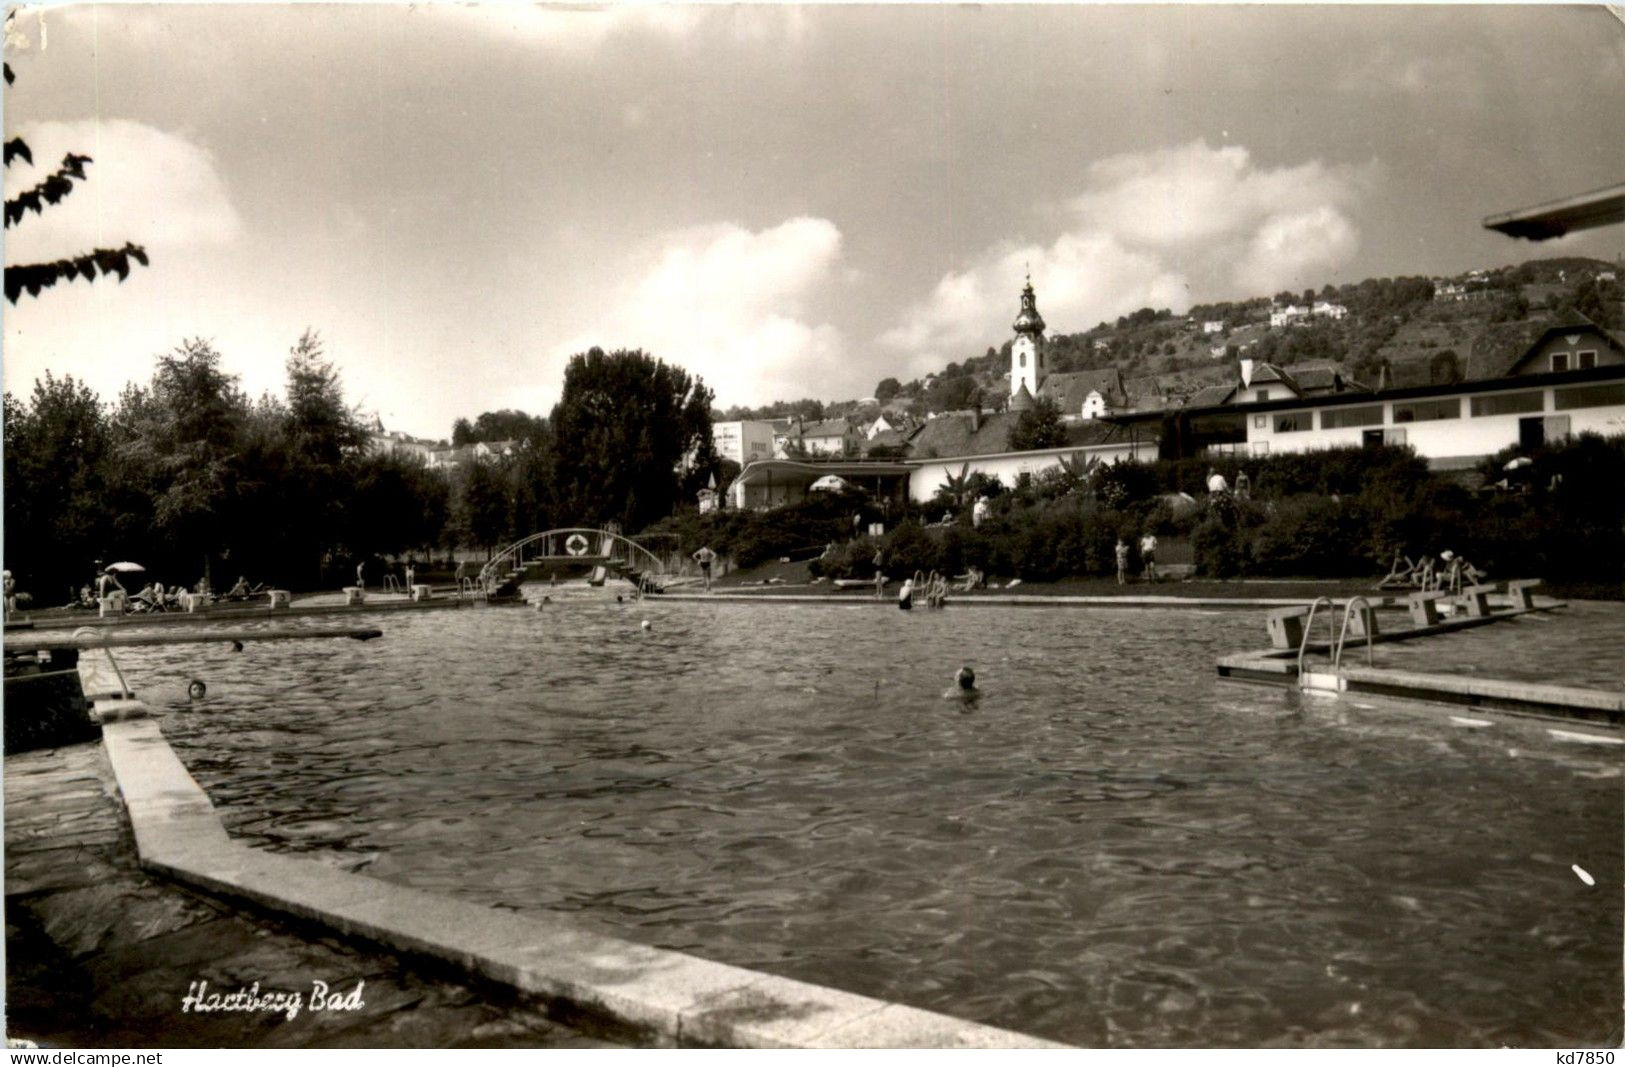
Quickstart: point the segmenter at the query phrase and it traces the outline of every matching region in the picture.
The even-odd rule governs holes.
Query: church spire
[[[1036,300],[1029,271],[1021,296],[1021,307],[1013,326],[1015,334],[1011,350],[1010,384],[1013,410],[1020,403],[1030,404],[1038,396],[1045,377],[1044,354],[1044,338],[1045,324],[1036,307]]]
[[[1042,334],[1045,328],[1045,324],[1037,309],[1034,290],[1029,272],[1021,297],[1021,307],[1013,326],[1016,333]]]

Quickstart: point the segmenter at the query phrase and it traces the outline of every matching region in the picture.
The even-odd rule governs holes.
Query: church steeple
[[[1014,331],[1019,334],[1023,333],[1041,335],[1045,328],[1045,324],[1036,307],[1035,294],[1029,273],[1021,297],[1021,307],[1013,326]]]
[[[1029,401],[1037,397],[1046,373],[1044,365],[1044,336],[1045,324],[1036,307],[1036,299],[1029,272],[1021,297],[1021,306],[1012,328],[1016,335],[1012,344],[1010,381],[1011,397],[1015,398],[1025,389]]]

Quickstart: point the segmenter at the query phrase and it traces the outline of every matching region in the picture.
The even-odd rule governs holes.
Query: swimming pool
[[[167,714],[165,732],[237,835],[398,882],[539,915],[559,911],[598,931],[1087,1046],[1320,1045],[1568,1045],[1618,1042],[1622,787],[1619,750],[1557,743],[1536,723],[1461,726],[1446,712],[1372,699],[1320,698],[1219,682],[1214,657],[1264,643],[1260,612],[955,608],[907,613],[865,606],[615,602],[602,594],[558,597],[544,612],[516,609],[382,616],[383,641],[248,646],[248,652],[137,649],[120,657],[138,691],[205,677],[210,698]],[[961,663],[975,666],[984,696],[972,706],[940,698]]]

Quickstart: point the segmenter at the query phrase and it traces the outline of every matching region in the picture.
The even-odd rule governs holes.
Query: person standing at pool
[[[364,569],[365,563],[363,561],[356,564],[356,586],[364,590],[365,589],[364,574]]]
[[[885,579],[883,571],[883,551],[878,548],[873,558],[875,590],[875,599],[881,599]]]
[[[716,554],[707,546],[704,546],[693,554],[693,558],[699,563],[704,581],[704,587],[707,592],[711,591],[711,570]]]
[[[1119,537],[1115,546],[1116,576],[1118,585],[1126,585],[1126,576],[1129,559],[1129,546],[1123,538]]]
[[[1156,581],[1155,553],[1157,545],[1157,539],[1153,532],[1148,530],[1140,540],[1139,548],[1142,559],[1142,576],[1147,580]]]

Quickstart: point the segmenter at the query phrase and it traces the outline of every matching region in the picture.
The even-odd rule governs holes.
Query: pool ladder
[[[1312,604],[1305,622],[1297,659],[1298,676],[1300,688],[1327,689],[1342,689],[1342,684],[1339,672],[1348,634],[1350,620],[1357,608],[1363,612],[1368,666],[1374,665],[1373,638],[1375,630],[1374,610],[1365,596],[1357,595],[1350,598],[1346,603],[1341,626],[1333,633],[1335,604],[1329,597],[1318,597]],[[1313,627],[1313,621],[1322,603],[1327,609],[1329,644],[1332,672],[1329,676],[1304,671],[1304,662]]]
[[[120,689],[120,698],[124,700],[133,700],[134,696],[113,653],[112,645],[102,645],[101,648],[118,681]],[[78,627],[72,636],[76,639],[88,639],[101,636],[95,628],[89,627]]]

